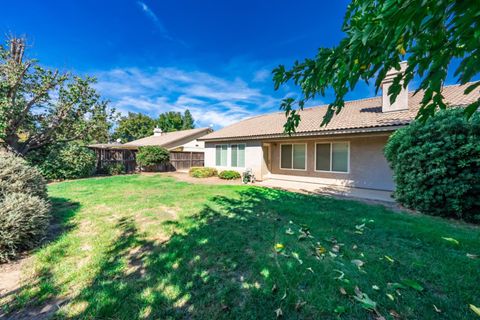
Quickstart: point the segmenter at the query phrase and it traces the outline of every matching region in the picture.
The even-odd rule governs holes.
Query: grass
[[[479,282],[480,259],[468,258],[467,254],[479,254],[480,232],[478,227],[431,217],[392,212],[381,206],[372,206],[358,202],[245,186],[210,186],[184,183],[160,175],[152,176],[131,175],[81,180],[54,184],[49,187],[58,228],[62,231],[55,239],[37,251],[29,265],[24,267],[24,284],[5,308],[11,312],[54,301],[62,305],[55,313],[55,318],[108,319],[256,319],[271,319],[281,312],[284,319],[370,319],[379,315],[392,319],[399,314],[402,319],[473,319],[477,316],[469,309],[468,304],[480,305]],[[441,237],[459,240],[457,244]],[[369,301],[367,297],[376,303],[375,309]]]

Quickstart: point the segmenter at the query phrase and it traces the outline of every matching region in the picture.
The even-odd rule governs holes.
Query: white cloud
[[[141,9],[145,14],[154,24],[160,33],[163,38],[167,40],[179,43],[184,46],[188,47],[186,43],[181,40],[177,39],[174,39],[169,33],[165,27],[163,23],[159,18],[144,2],[140,1],[137,2],[137,3]]]
[[[253,81],[256,82],[265,82],[265,81],[270,79],[272,75],[271,70],[265,69],[260,69],[262,70],[258,70],[254,75]]]
[[[231,80],[218,77],[204,72],[183,70],[178,68],[151,68],[147,69],[131,68],[126,68],[99,72],[95,73],[98,80],[96,87],[100,93],[111,100],[113,106],[123,113],[130,111],[147,113],[154,116],[167,111],[178,111],[182,112],[187,108],[191,111],[199,126],[207,126],[212,123],[218,128],[257,114],[278,110],[280,100],[264,92],[260,88],[252,87],[240,78]]]

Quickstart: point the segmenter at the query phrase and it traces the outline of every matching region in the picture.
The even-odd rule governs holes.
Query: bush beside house
[[[5,262],[15,257],[22,251],[30,249],[39,243],[44,237],[46,233],[50,217],[50,206],[47,199],[46,183],[39,171],[29,166],[25,160],[19,157],[0,151],[0,262]]]
[[[462,219],[480,223],[480,115],[475,113],[469,121],[465,116],[462,109],[450,109],[438,113],[423,124],[419,122],[415,122],[408,126],[395,132],[390,138],[385,148],[385,154],[394,172],[394,179],[396,183],[396,190],[394,194],[397,201],[406,207],[417,210],[425,214]]]
[[[89,177],[95,173],[96,161],[96,156],[94,152],[81,144],[74,142],[54,145],[28,155],[28,161],[37,168],[47,180],[56,180],[73,179]]]
[[[143,170],[148,171],[155,171],[158,166],[167,164],[169,161],[169,151],[163,147],[155,146],[144,146],[139,148],[136,158],[137,165]]]
[[[189,171],[189,175],[196,178],[204,178],[216,176],[218,173],[216,169],[215,168],[203,167],[191,167]]]
[[[218,176],[220,179],[231,180],[240,179],[241,177],[240,173],[236,171],[232,170],[224,170],[219,173]]]

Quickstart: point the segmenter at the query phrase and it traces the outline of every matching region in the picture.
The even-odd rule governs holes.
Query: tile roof
[[[419,109],[423,95],[422,91],[413,96],[413,92],[409,92],[408,100],[409,110],[386,112],[382,112],[382,96],[345,102],[345,107],[339,114],[334,116],[327,126],[320,126],[327,109],[327,105],[307,108],[300,112],[301,121],[294,135],[336,134],[355,131],[366,132],[364,131],[394,130],[398,126],[406,125],[414,119]],[[236,138],[252,139],[263,137],[276,137],[285,135],[283,126],[286,120],[284,112],[276,112],[247,119],[213,132],[201,138],[201,140],[218,140]],[[466,105],[479,99],[480,93],[478,89],[467,95],[463,93],[468,84],[462,86],[456,85],[444,87],[442,93],[448,105]]]
[[[147,146],[160,146],[165,147],[170,149],[177,147],[185,142],[183,140],[188,138],[195,139],[211,132],[211,128],[198,128],[194,129],[184,130],[178,131],[162,133],[164,134],[157,136],[154,135],[126,143],[122,146],[130,146],[134,147]]]

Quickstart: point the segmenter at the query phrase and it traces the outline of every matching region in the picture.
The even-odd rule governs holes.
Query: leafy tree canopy
[[[96,79],[89,77],[83,78],[66,73],[62,74],[56,70],[49,70],[39,66],[35,60],[24,59],[26,44],[24,39],[13,38],[8,41],[6,46],[0,46],[0,144],[5,148],[18,154],[24,155],[33,150],[41,148],[50,144],[77,140],[81,140],[88,143],[108,141],[109,130],[114,117],[114,109],[108,109],[108,105],[92,87]]]
[[[179,112],[170,111],[165,113],[160,114],[158,120],[158,127],[164,132],[178,131],[180,130],[193,129],[195,126],[193,117],[188,109],[187,109],[183,115]]]
[[[118,122],[118,124],[112,136],[115,139],[119,139],[123,142],[127,142],[143,138],[152,135],[156,124],[156,121],[147,115],[139,113],[135,113],[129,112],[127,116],[122,117]]]
[[[416,75],[420,80],[418,89],[425,92],[417,118],[423,121],[434,114],[436,110],[446,108],[441,92],[451,60],[458,59],[459,64],[454,73],[458,83],[465,84],[473,80],[480,70],[479,56],[480,46],[480,1],[428,0],[352,0],[347,10],[342,29],[347,36],[334,48],[320,48],[315,58],[297,62],[288,71],[282,64],[273,71],[275,88],[290,81],[301,87],[302,95],[298,100],[291,98],[284,99],[281,105],[287,116],[285,127],[286,132],[293,132],[300,121],[298,110],[303,108],[305,101],[312,99],[319,95],[324,96],[327,88],[333,88],[335,99],[329,106],[322,125],[327,124],[334,114],[338,114],[343,107],[346,94],[354,89],[360,81],[376,79],[375,84],[377,92],[387,72],[393,68],[400,69],[400,61],[408,60],[408,66],[404,74],[398,75],[388,93],[393,101],[401,89],[401,79],[405,88]],[[464,110],[469,117],[478,109],[480,101],[475,101]],[[472,91],[480,85],[480,80],[467,86],[466,93]]]

